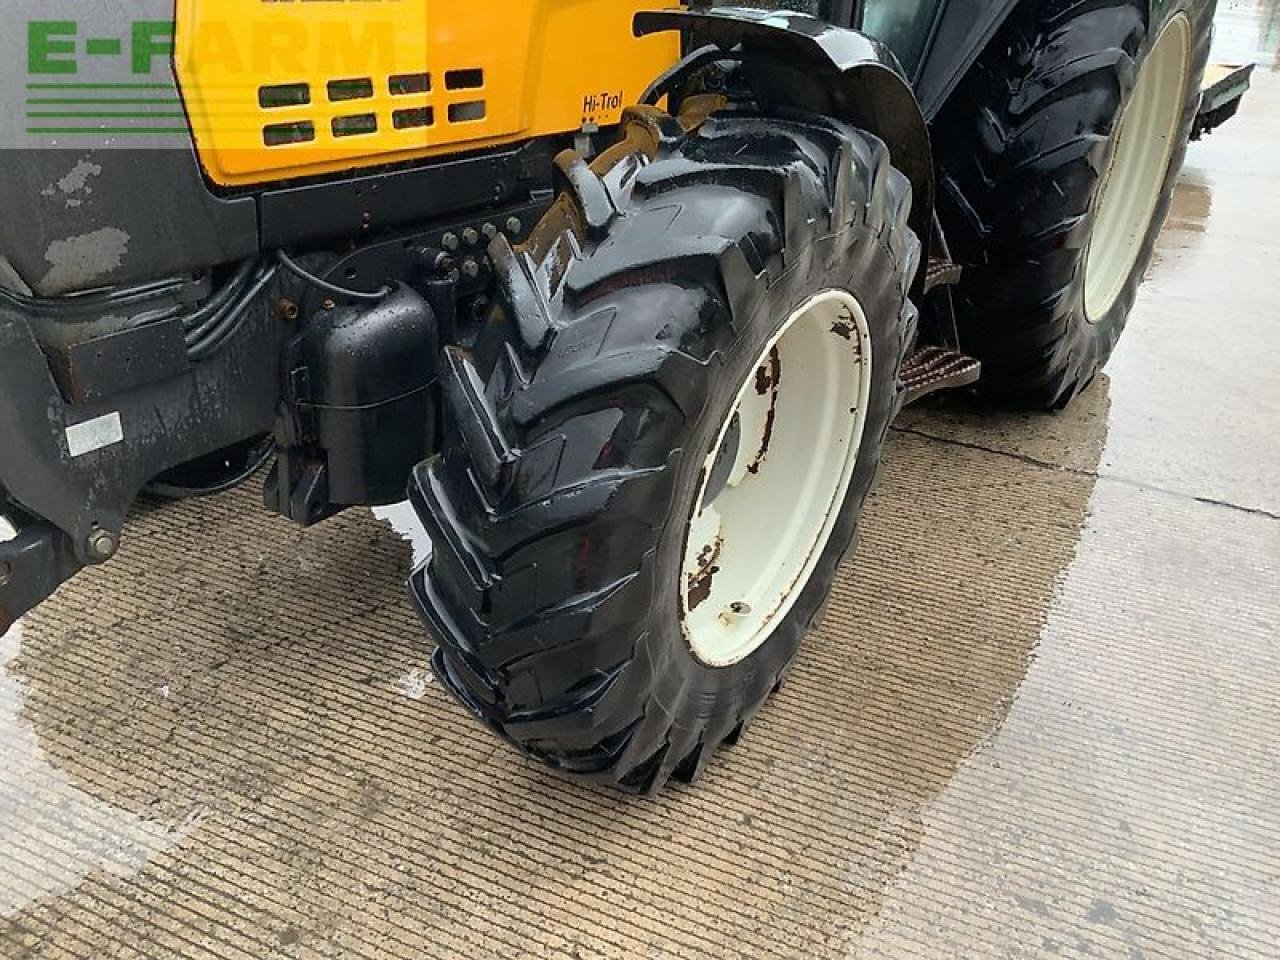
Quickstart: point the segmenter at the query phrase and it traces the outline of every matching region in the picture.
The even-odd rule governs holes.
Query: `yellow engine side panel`
[[[201,160],[212,181],[227,186],[241,186],[458,152],[578,129],[588,121],[604,126],[618,122],[623,108],[635,102],[649,82],[679,58],[679,39],[674,33],[635,39],[630,25],[637,10],[679,6],[679,0],[491,0],[466,4],[434,0],[176,0],[175,68]]]

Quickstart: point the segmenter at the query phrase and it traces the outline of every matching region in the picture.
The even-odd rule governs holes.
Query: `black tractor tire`
[[[1168,210],[1196,115],[1212,31],[1214,0],[1171,0],[1151,23],[1146,0],[1024,0],[950,99],[933,127],[939,189],[938,212],[954,258],[965,270],[954,294],[962,347],[983,362],[982,390],[999,401],[1035,408],[1062,408],[1087,387],[1109,358],[1125,326]],[[1168,23],[1183,15],[1190,21],[1190,75],[1168,170],[1136,260],[1113,304],[1098,316],[1088,316],[1085,305],[1085,266],[1096,223],[1100,189],[1115,153],[1119,122],[1134,92],[1140,68]]]
[[[523,751],[556,769],[635,792],[655,792],[672,776],[692,781],[720,742],[735,739],[779,684],[826,599],[877,471],[886,430],[900,407],[900,367],[915,336],[916,313],[907,296],[921,248],[908,226],[910,187],[879,140],[843,123],[811,116],[777,119],[725,112],[688,131],[667,115],[637,108],[624,123],[650,127],[657,149],[589,167],[571,152],[556,160],[569,185],[527,244],[514,250],[499,238],[490,249],[500,281],[496,302],[476,349],[447,348],[442,366],[449,427],[443,454],[417,468],[410,495],[433,541],[434,555],[411,579],[411,593],[424,622],[440,641],[434,667],[445,685],[481,720]],[[730,667],[711,668],[692,655],[677,610],[685,532],[709,449],[758,356],[793,309],[828,289],[850,290],[868,315],[873,361],[870,408],[855,474],[830,539],[790,612],[755,652]]]

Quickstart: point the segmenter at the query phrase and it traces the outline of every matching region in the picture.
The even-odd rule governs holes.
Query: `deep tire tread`
[[[671,444],[706,407],[719,358],[716,338],[731,338],[760,290],[822,268],[828,250],[850,250],[870,301],[891,305],[892,361],[900,366],[915,339],[915,309],[905,297],[921,252],[908,227],[911,189],[878,139],[822,118],[714,117],[693,133],[677,136],[671,122],[647,113],[641,119],[663,133],[657,158],[637,165],[632,157],[601,173],[570,151],[556,159],[563,192],[529,244],[514,248],[500,237],[491,246],[499,283],[498,301],[476,350],[447,352],[443,385],[455,427],[444,454],[416,470],[410,496],[436,547],[429,569],[415,571],[410,590],[425,623],[441,642],[434,664],[442,680],[474,714],[521,749],[558,769],[638,792],[652,792],[672,777],[696,779],[721,742],[739,737],[782,678],[790,655],[728,691],[700,690],[690,674],[672,670],[671,655],[645,628],[656,594],[656,544],[668,520],[683,450]],[[889,374],[880,443],[898,403],[896,369]],[[614,437],[627,440],[628,461],[613,462]],[[788,649],[798,644],[804,623],[786,626]],[[865,485],[878,465],[878,445],[870,444]],[[821,576],[834,576],[834,557]]]
[[[1110,356],[1124,327],[1184,155],[1175,149],[1171,173],[1146,244],[1124,292],[1103,318],[1085,319],[1083,303],[1083,265],[1093,224],[1093,199],[1110,160],[1113,129],[1149,44],[1169,17],[1182,11],[1192,19],[1193,41],[1189,98],[1184,108],[1183,130],[1189,134],[1211,34],[1214,0],[1178,0],[1165,6],[1161,22],[1148,29],[1146,0],[1053,0],[1021,4],[962,82],[935,123],[939,212],[955,261],[965,269],[953,294],[963,348],[983,362],[982,389],[996,399],[1028,407],[1061,408],[1083,390]]]

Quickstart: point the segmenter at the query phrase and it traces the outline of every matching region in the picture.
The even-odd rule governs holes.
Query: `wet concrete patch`
[[[410,549],[392,530],[367,515],[351,514],[307,533],[258,514],[254,492],[140,513],[117,563],[79,579],[28,622],[9,670],[23,690],[18,710],[45,758],[75,787],[127,817],[154,824],[192,823],[188,833],[126,874],[92,869],[75,888],[40,900],[7,918],[6,933],[24,931],[38,957],[63,944],[88,953],[117,946],[156,947],[178,954],[267,955],[294,949],[373,956],[571,956],[637,956],[657,942],[672,956],[712,956],[726,942],[754,956],[819,956],[823,944],[843,943],[869,921],[924,837],[923,812],[970,754],[992,734],[1016,697],[1059,576],[1070,560],[1093,481],[1005,462],[997,455],[903,437],[868,518],[863,545],[806,656],[740,747],[720,753],[702,784],[639,802],[563,782],[514,754],[470,723],[424,674],[426,644],[401,595]],[[977,512],[957,488],[991,503]]]

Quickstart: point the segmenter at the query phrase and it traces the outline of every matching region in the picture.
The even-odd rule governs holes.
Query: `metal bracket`
[[[204,363],[191,365],[181,374],[103,397],[73,403],[62,394],[25,317],[13,311],[0,310],[0,437],[4,437],[0,461],[0,480],[10,500],[32,516],[42,518],[69,537],[79,564],[101,563],[115,551],[104,549],[104,534],[118,543],[127,511],[138,491],[157,473],[237,441],[270,431],[278,395],[275,373],[275,345],[281,334],[265,309],[257,309],[224,349]]]

